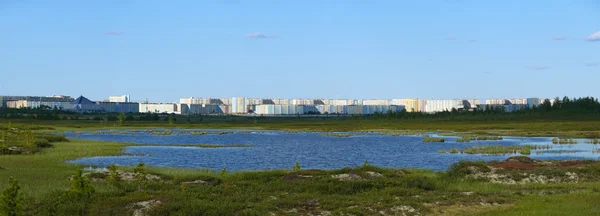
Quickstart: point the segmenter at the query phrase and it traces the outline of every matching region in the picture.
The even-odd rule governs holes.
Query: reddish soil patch
[[[559,167],[568,167],[579,166],[583,166],[591,164],[596,163],[595,161],[589,161],[573,160],[570,160],[566,161],[561,161],[555,164]]]
[[[535,169],[536,168],[535,164],[529,163],[525,163],[509,161],[504,161],[506,162],[502,162],[492,163],[491,166],[496,168],[513,169],[524,170],[528,170]]]
[[[540,167],[554,167],[558,168],[571,167],[584,166],[596,163],[598,162],[593,161],[574,160],[562,161],[554,161],[548,164],[536,164],[535,161],[526,157],[511,157],[504,161],[490,164],[492,167],[508,169],[529,170],[534,169]]]

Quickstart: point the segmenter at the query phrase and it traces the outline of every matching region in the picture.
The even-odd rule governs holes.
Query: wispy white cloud
[[[566,36],[562,35],[557,35],[553,37],[553,40],[567,40],[568,38]]]
[[[550,69],[550,67],[542,65],[530,65],[532,66],[527,66],[528,69],[533,70],[540,71]]]
[[[590,63],[585,63],[586,66],[591,67],[599,66],[600,64],[598,63],[592,62]]]
[[[456,40],[458,39],[454,36],[449,36],[445,39],[450,40]]]
[[[246,38],[263,39],[272,38],[276,37],[272,35],[268,35],[260,32],[255,32],[253,33],[249,33],[245,35]]]
[[[591,41],[600,41],[600,31],[598,31],[590,35],[586,38],[586,40]]]
[[[106,31],[108,32],[104,32],[103,34],[109,36],[116,36],[124,34],[124,32],[118,31]]]

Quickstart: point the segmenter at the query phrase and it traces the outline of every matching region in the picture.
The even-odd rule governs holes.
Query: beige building
[[[395,105],[400,105],[404,106],[406,111],[409,112],[424,112],[427,102],[427,100],[417,99],[408,98],[404,99],[393,99],[392,102]]]

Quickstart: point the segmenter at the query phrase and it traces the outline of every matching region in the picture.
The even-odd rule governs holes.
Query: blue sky
[[[59,0],[45,1],[23,0],[0,0],[0,95],[84,95],[93,100],[107,99],[109,95],[130,94],[133,100],[176,101],[181,97],[230,97],[237,96],[278,98],[289,97],[312,98],[480,98],[512,97],[597,96],[600,82],[600,2],[593,0],[514,0],[492,1],[465,0],[425,1],[343,0],[264,1],[256,0],[178,0],[174,1],[142,0]]]

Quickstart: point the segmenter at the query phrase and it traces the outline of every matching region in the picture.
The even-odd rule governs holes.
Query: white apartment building
[[[128,95],[123,95],[119,96],[109,96],[109,102],[130,102],[130,96]]]
[[[139,106],[139,112],[142,113],[158,113],[177,114],[182,114],[182,111],[181,104],[171,103],[140,103]]]

